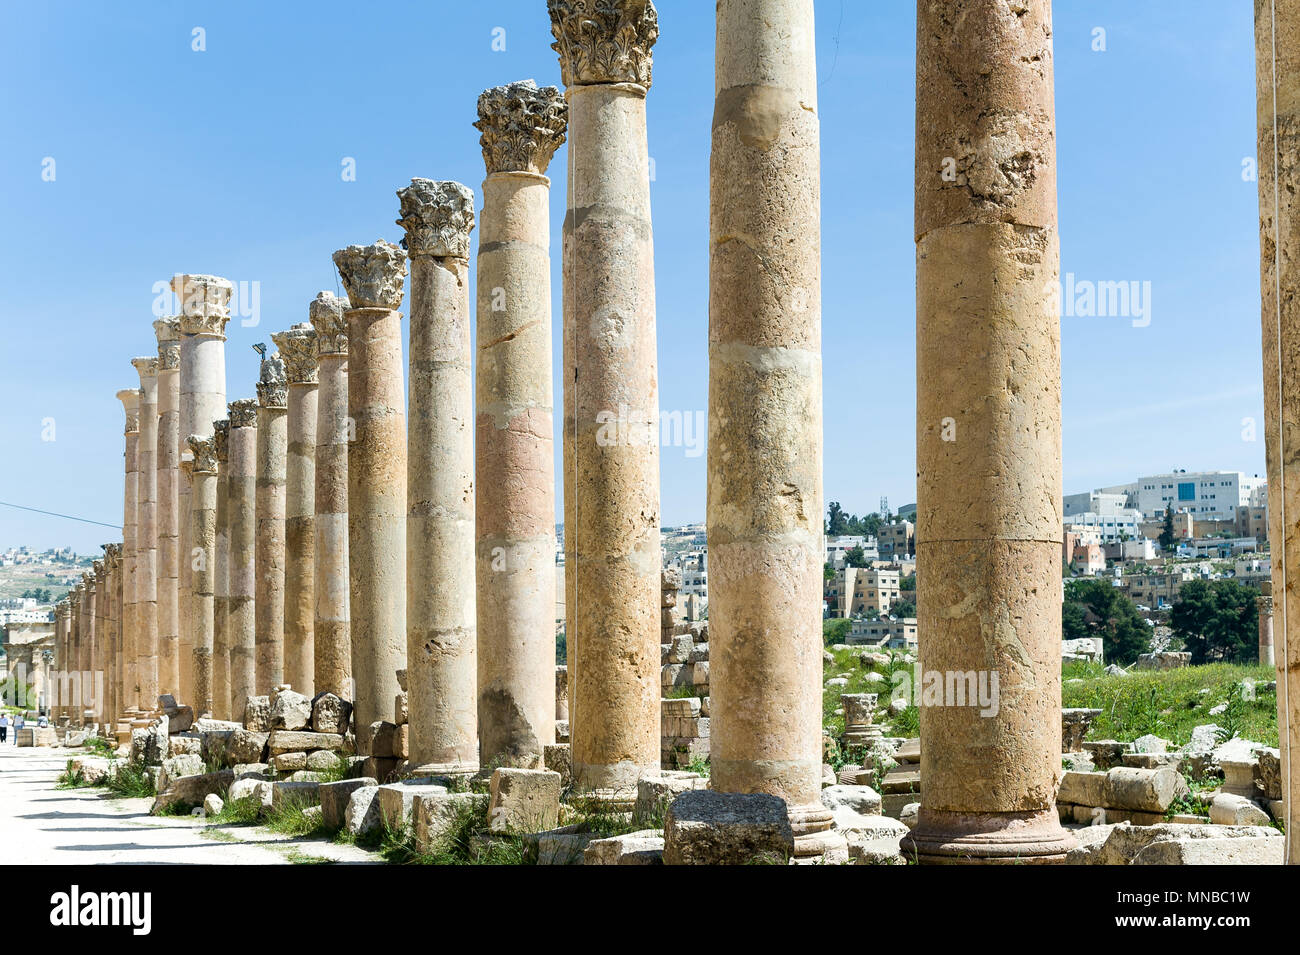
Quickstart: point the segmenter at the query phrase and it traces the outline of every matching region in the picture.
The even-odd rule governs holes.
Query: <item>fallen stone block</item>
[[[663,865],[664,839],[662,830],[648,829],[623,835],[593,840],[586,845],[583,855],[583,862],[587,865]]]
[[[1257,776],[1256,781],[1260,796],[1266,800],[1277,800],[1282,798],[1282,790],[1280,756],[1280,752],[1277,748],[1263,747],[1258,750]]]
[[[303,752],[288,752],[276,755],[272,759],[272,764],[278,772],[293,772],[307,768],[307,754]]]
[[[395,832],[408,828],[414,829],[414,819],[413,812],[416,799],[425,795],[444,795],[448,793],[447,786],[427,781],[410,780],[378,786],[377,803],[380,820],[383,825]]]
[[[234,773],[237,780],[245,777],[264,778],[269,774],[271,768],[268,763],[249,763],[245,764],[236,764],[233,768]]]
[[[325,825],[335,829],[345,826],[347,808],[353,792],[368,786],[377,788],[377,783],[373,778],[363,777],[358,779],[321,783],[318,788],[318,796],[322,811],[322,818]]]
[[[201,733],[201,755],[206,764],[217,766],[229,765],[226,754],[228,744],[235,731],[231,730],[208,730]]]
[[[570,744],[564,743],[543,744],[543,767],[560,775],[562,788],[568,788],[571,784],[572,780]]]
[[[352,708],[351,704],[332,693],[322,692],[312,700],[311,726],[315,732],[341,735],[346,732],[349,724]]]
[[[234,781],[233,771],[229,770],[178,777],[170,781],[169,785],[157,794],[150,812],[156,814],[172,806],[179,805],[192,807],[200,806],[208,794],[226,792]]]
[[[255,799],[262,803],[264,809],[270,809],[271,786],[265,781],[250,777],[236,779],[231,783],[226,796],[227,801],[233,803],[248,799]],[[265,783],[264,793],[265,797],[263,800],[263,787]]]
[[[638,778],[636,799],[633,810],[633,820],[644,825],[661,825],[668,808],[676,797],[685,792],[707,788],[708,780],[700,774],[682,771],[662,771],[657,773],[648,773]]]
[[[822,789],[821,800],[825,807],[832,810],[842,807],[846,807],[862,815],[871,816],[880,814],[882,803],[881,796],[869,785],[832,785]]]
[[[244,728],[252,732],[263,733],[271,731],[271,705],[269,696],[251,696],[247,702],[244,717]]]
[[[1171,839],[1154,842],[1137,853],[1131,865],[1266,865],[1279,866],[1284,864],[1285,839],[1258,836],[1242,838]]]
[[[396,745],[397,725],[388,721],[376,721],[370,725],[371,755],[375,757],[386,758],[397,758]]]
[[[602,836],[597,833],[579,831],[578,825],[570,825],[534,834],[525,834],[524,838],[535,850],[538,865],[584,865],[584,854],[586,846]]]
[[[883,815],[861,814],[846,806],[841,806],[832,810],[834,827],[846,840],[849,860],[855,864],[865,865],[888,864],[904,864],[905,860],[900,853],[900,841],[909,830],[907,824]]]
[[[1079,847],[1067,853],[1066,864],[1113,865],[1126,865],[1131,863],[1143,849],[1157,842],[1214,839],[1228,839],[1275,836],[1281,841],[1281,834],[1272,829],[1246,826],[1242,827],[1161,823],[1149,826],[1135,826],[1126,822],[1117,824],[1082,828],[1073,832],[1080,843]],[[1105,830],[1105,839],[1098,833],[1091,833],[1090,829]]]
[[[395,695],[394,706],[394,723],[399,726],[405,725],[409,723],[409,711],[408,694],[404,690]]]
[[[345,759],[339,752],[330,750],[317,750],[306,755],[306,768],[318,772],[333,772],[339,769],[341,761]],[[359,776],[353,778],[363,778]]]
[[[182,755],[166,758],[161,765],[157,785],[160,790],[167,788],[173,780],[182,777],[195,775],[203,773],[206,767],[201,757],[192,755]]]
[[[335,734],[327,734],[302,731],[272,730],[268,736],[268,752],[273,756],[289,752],[308,752],[321,749],[330,750],[340,750],[343,745],[343,736]]]
[[[439,852],[442,848],[442,840],[467,813],[485,817],[489,797],[475,793],[444,793],[433,795],[420,795],[414,800],[413,811],[416,843],[419,851],[427,853]]]
[[[756,862],[787,864],[794,851],[794,838],[784,800],[768,794],[738,794],[696,790],[680,794],[670,806],[665,819],[664,864],[676,865],[750,864]]]
[[[203,805],[204,813],[209,816],[214,816],[218,815],[223,811],[224,803],[221,797],[215,793],[210,793],[204,798]]]
[[[1058,804],[1069,804],[1087,807],[1104,806],[1107,772],[1089,772],[1065,771],[1062,776],[1057,795]]]
[[[381,825],[377,796],[378,786],[368,785],[353,790],[344,813],[344,828],[352,835],[363,835],[379,829]]]
[[[225,744],[225,757],[229,765],[262,763],[270,734],[253,732],[242,728],[232,732]]]
[[[270,701],[270,730],[303,730],[309,727],[312,717],[312,703],[309,698],[290,689],[281,689],[272,695]]]
[[[494,832],[535,832],[553,829],[558,825],[560,797],[562,789],[559,773],[541,769],[498,768],[492,773],[489,789],[489,831]]]
[[[1271,823],[1269,815],[1251,799],[1234,793],[1224,792],[1215,796],[1209,807],[1210,824],[1234,826],[1267,826]]]
[[[272,788],[271,806],[273,810],[278,811],[287,808],[292,805],[307,806],[317,805],[319,801],[319,795],[320,783],[313,781],[283,781],[270,784]]]
[[[196,734],[186,734],[173,734],[170,738],[170,751],[172,756],[181,755],[189,755],[202,756],[202,738]]]
[[[1104,787],[1102,804],[1111,809],[1130,810],[1163,814],[1175,799],[1190,794],[1184,778],[1170,768],[1146,769],[1127,767],[1115,767],[1107,771]]]

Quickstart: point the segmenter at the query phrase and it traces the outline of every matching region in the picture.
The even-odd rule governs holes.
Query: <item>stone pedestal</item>
[[[922,798],[918,822],[904,841],[903,854],[923,862],[1031,863],[1060,861],[1075,842],[1060,826],[1054,798],[1061,771],[1060,608],[1061,475],[1058,262],[1051,13],[1049,0],[1027,0],[1015,10],[993,0],[922,0],[918,5],[916,185],[917,297],[917,596],[922,674],[920,712]],[[931,690],[954,673],[971,674],[996,705]]]
[[[407,258],[400,248],[382,240],[370,246],[349,246],[333,256],[352,306],[345,312],[349,352],[348,407],[354,433],[348,456],[348,533],[352,662],[355,696],[354,716],[360,752],[370,753],[370,724],[390,718],[399,687],[396,673],[406,663],[406,482],[407,466],[400,306]]]
[[[410,400],[407,456],[407,516],[406,658],[409,717],[409,762],[412,772],[472,773],[478,770],[475,603],[473,437],[473,390],[468,271],[469,241],[474,222],[473,191],[458,182],[415,179],[398,194],[411,276],[410,317]]]
[[[217,471],[215,503],[215,532],[213,578],[213,639],[211,663],[212,681],[212,714],[216,719],[232,720],[230,676],[229,613],[229,442],[230,423],[227,418],[214,422],[214,450]],[[237,717],[242,721],[242,713]]]
[[[139,705],[136,653],[139,629],[134,586],[137,556],[136,547],[138,528],[138,450],[140,389],[128,389],[117,392],[117,397],[122,403],[126,414],[123,543],[123,631],[121,645],[123,693],[123,706],[134,707]],[[75,715],[80,722],[80,712]]]
[[[154,322],[158,345],[157,401],[158,416],[156,461],[157,535],[157,583],[156,588],[159,692],[176,696],[179,691],[179,602],[178,588],[179,566],[179,464],[180,458],[179,395],[180,339],[179,318],[169,317]]]
[[[318,367],[317,424],[315,447],[314,534],[314,685],[317,692],[329,692],[349,701],[353,699],[349,613],[348,530],[348,457],[350,422],[348,415],[348,344],[344,305],[333,293],[321,291],[309,306],[310,320],[317,334]]]
[[[198,716],[211,716],[213,712],[214,599],[217,461],[214,436],[190,435],[187,444],[194,457],[192,469],[191,521],[194,558],[192,566],[192,610],[194,625],[194,692],[190,704]]]
[[[257,402],[253,399],[241,399],[229,404],[230,427],[227,452],[228,582],[227,640],[229,656],[231,718],[243,721],[248,698],[257,695],[255,593],[257,414]]]
[[[150,706],[155,704],[158,693],[159,643],[157,608],[157,548],[158,534],[157,511],[158,383],[159,362],[155,356],[132,359],[132,363],[139,374],[141,394],[137,451],[137,566],[135,600],[139,626],[136,660],[141,700]]]
[[[1261,273],[1264,411],[1269,507],[1269,539],[1272,552],[1271,596],[1278,596],[1280,621],[1276,652],[1279,741],[1286,832],[1294,834],[1300,826],[1300,800],[1286,795],[1300,793],[1300,610],[1290,613],[1289,601],[1300,566],[1300,536],[1294,530],[1300,511],[1300,385],[1300,276],[1300,95],[1296,82],[1300,74],[1300,3],[1295,0],[1255,0],[1259,207],[1261,226]],[[1286,849],[1288,864],[1300,864],[1300,840],[1289,834]]]
[[[315,549],[314,518],[316,435],[318,424],[318,371],[317,334],[311,324],[303,323],[271,336],[284,362],[288,382],[285,505],[284,655],[284,680],[300,693],[312,698],[315,686],[314,621],[314,559]]]
[[[724,792],[773,794],[787,801],[798,856],[822,855],[832,817],[820,802],[822,753],[822,592],[823,588],[822,395],[820,284],[820,163],[812,0],[720,0],[716,36],[716,87],[710,171],[709,423],[707,510],[710,586],[711,787]]]
[[[555,86],[540,89],[530,80],[488,90],[479,96],[477,121],[486,169],[476,283],[478,359],[476,381],[476,529],[479,735],[483,762],[520,762],[555,742],[555,512],[550,265],[550,181],[544,174],[555,149],[564,142],[568,106]]]
[[[263,359],[257,388],[258,398],[256,508],[256,682],[258,695],[268,695],[284,681],[284,638],[285,526],[288,437],[287,407],[288,389],[283,360],[276,354]]]
[[[649,0],[615,0],[597,5],[554,0],[548,5],[569,106],[568,197],[564,254],[565,512],[567,606],[571,608],[567,636],[572,689],[570,695],[572,771],[576,790],[633,797],[638,776],[658,768],[660,739],[658,654],[660,582],[658,411],[654,279],[645,105],[651,70],[650,49],[658,35],[657,14]]]

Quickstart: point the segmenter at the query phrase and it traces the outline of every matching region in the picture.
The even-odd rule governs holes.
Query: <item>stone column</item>
[[[1300,65],[1300,3],[1295,0],[1255,0],[1255,22],[1258,138],[1257,143],[1261,254],[1262,340],[1269,534],[1272,556],[1271,594],[1278,596],[1280,624],[1276,651],[1278,719],[1284,801],[1286,805],[1287,863],[1300,865],[1300,841],[1293,836],[1300,824],[1300,736],[1300,605],[1292,616],[1289,603],[1300,568],[1300,536],[1294,530],[1300,511],[1300,301],[1295,293],[1300,286]]]
[[[828,833],[833,816],[821,803],[822,729],[823,462],[820,264],[820,166],[813,0],[720,0],[717,7],[715,85],[710,178],[709,414],[707,517],[710,570],[710,679],[712,788],[723,792],[770,793],[787,801],[798,857],[819,856],[843,840]]]
[[[180,459],[179,396],[180,340],[179,318],[171,317],[155,321],[154,326],[158,343],[156,485],[157,513],[157,577],[156,590],[159,693],[179,694],[180,664],[178,653],[179,633],[179,463]]]
[[[139,499],[138,490],[138,452],[140,389],[127,389],[117,392],[116,396],[123,404],[126,416],[123,542],[123,628],[121,644],[123,693],[123,707],[129,709],[139,707],[142,701],[138,691],[138,679],[136,665],[139,625],[135,602],[136,549]]]
[[[179,436],[184,439],[191,435],[206,437],[212,434],[214,422],[226,415],[225,326],[229,319],[229,302],[234,289],[230,280],[210,275],[183,274],[173,277],[172,285],[181,305],[180,323]],[[189,522],[182,520],[181,541],[188,546],[182,553],[180,572],[181,609],[180,686],[182,701],[196,705],[193,695],[194,662],[193,649],[193,622],[189,620],[185,597],[192,593],[192,564],[196,542],[186,540]],[[182,515],[190,514],[190,509],[182,509]]]
[[[284,364],[278,353],[263,358],[257,390],[259,405],[258,415],[256,508],[257,518],[256,558],[256,647],[257,693],[267,695],[284,682],[285,536],[287,462],[287,382]]]
[[[147,708],[155,708],[158,696],[159,640],[157,609],[157,455],[159,426],[158,409],[158,384],[159,362],[155,356],[132,359],[132,363],[139,374],[141,392],[137,454],[138,525],[136,590],[134,595],[138,620],[138,644],[136,650],[136,665],[140,683],[141,702]]]
[[[921,0],[918,7],[916,178],[917,301],[917,442],[918,510],[916,537],[921,679],[922,794],[918,824],[904,840],[904,853],[925,862],[1031,863],[1060,861],[1075,841],[1061,828],[1054,802],[1061,770],[1060,609],[1061,493],[1059,271],[1050,0],[1026,0],[1015,10],[997,0]],[[973,675],[994,705],[932,693],[934,681],[950,686],[953,673]],[[710,553],[711,578],[718,558]]]
[[[1259,663],[1262,665],[1275,666],[1273,631],[1273,599],[1271,595],[1271,582],[1265,582],[1261,585],[1262,595],[1256,598],[1258,617],[1258,629]]]
[[[355,717],[359,752],[370,753],[370,724],[390,717],[399,686],[395,672],[406,665],[406,433],[404,412],[401,313],[406,258],[402,249],[381,240],[370,246],[350,246],[334,253],[334,259],[352,306],[345,312],[349,352],[348,409],[354,432],[348,459],[348,533],[352,666],[355,690]]]
[[[192,704],[196,716],[211,716],[213,711],[214,594],[215,560],[215,527],[217,462],[214,436],[191,435],[186,443],[194,456],[192,467],[193,483],[191,499],[192,536],[194,557],[192,572],[192,611],[194,623],[194,674],[195,684]]]
[[[69,669],[73,676],[70,680],[70,695],[68,705],[69,718],[73,726],[80,726],[82,722],[81,692],[80,688],[82,667],[81,650],[81,583],[73,586],[68,595],[69,617]]]
[[[654,279],[645,101],[651,78],[651,48],[658,35],[657,14],[650,0],[615,0],[597,5],[577,0],[549,0],[548,5],[570,111],[565,308],[565,382],[572,380],[572,401],[565,400],[567,580],[572,578],[568,640],[573,778],[576,789],[631,798],[639,775],[660,767],[659,589],[660,579],[658,410]]]
[[[105,698],[103,677],[113,656],[112,638],[108,623],[111,601],[111,596],[108,590],[108,566],[106,560],[98,560],[93,563],[94,572],[96,641],[87,696],[87,700],[95,714],[95,722],[102,727],[111,717]]]
[[[96,643],[98,635],[96,612],[97,590],[95,573],[90,572],[82,574],[81,606],[80,610],[83,629],[81,652],[81,667],[83,674],[94,672],[97,660],[97,647]],[[83,686],[81,698],[78,705],[83,724],[98,722],[93,692],[93,682],[90,686]]]
[[[271,337],[284,363],[288,381],[286,482],[285,491],[284,678],[298,692],[314,697],[314,554],[315,550],[314,517],[316,435],[318,424],[318,370],[317,335],[310,323],[301,323]]]
[[[106,560],[109,572],[107,596],[109,607],[107,614],[108,639],[107,644],[109,651],[102,680],[104,690],[106,719],[108,726],[106,735],[111,739],[115,738],[116,725],[122,714],[120,673],[121,605],[122,588],[121,579],[121,559],[122,549],[120,543],[113,543],[105,546]]]
[[[255,566],[256,526],[257,402],[253,399],[241,399],[229,404],[230,428],[228,442],[227,484],[228,584],[227,640],[229,661],[231,719],[243,721],[248,698],[256,694],[256,618],[255,611],[256,571]]]
[[[230,689],[229,597],[229,462],[228,454],[230,423],[227,418],[214,422],[214,452],[216,460],[215,525],[213,576],[213,636],[211,662],[212,682],[212,713],[217,719],[232,720]]]
[[[555,149],[564,142],[568,108],[558,89],[526,81],[489,89],[479,96],[477,122],[487,174],[484,184],[476,283],[477,343],[475,467],[477,480],[476,530],[478,665],[478,720],[482,762],[517,761],[555,742],[555,511],[550,264],[550,181],[544,174]]]
[[[55,664],[59,675],[54,682],[58,696],[58,706],[53,710],[52,720],[56,725],[64,719],[69,718],[69,699],[73,686],[72,675],[76,668],[71,665],[70,631],[70,606],[66,598],[55,605]]]
[[[412,773],[473,772],[478,769],[476,673],[473,387],[470,308],[468,297],[468,255],[474,215],[472,190],[458,182],[413,179],[410,186],[398,191],[405,247],[410,259],[410,400],[407,459],[407,516],[406,658],[409,714],[409,766]]]
[[[343,303],[332,293],[322,290],[309,305],[309,316],[317,335],[319,385],[315,447],[314,532],[314,687],[317,692],[330,692],[350,701],[353,697],[349,619],[348,544],[348,345]]]
[[[187,445],[178,463],[178,490],[179,524],[178,551],[179,555],[178,602],[180,627],[177,647],[180,676],[179,702],[194,705],[194,630],[192,590],[193,566],[195,557],[192,533],[192,510],[193,462]]]

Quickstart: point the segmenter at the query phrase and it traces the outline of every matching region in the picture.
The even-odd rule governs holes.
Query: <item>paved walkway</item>
[[[152,864],[257,865],[324,861],[358,863],[377,862],[378,856],[355,847],[318,840],[292,838],[251,826],[209,826],[197,817],[148,816],[151,799],[109,799],[101,789],[56,789],[57,779],[73,750],[19,747],[7,743],[0,746],[0,864]]]

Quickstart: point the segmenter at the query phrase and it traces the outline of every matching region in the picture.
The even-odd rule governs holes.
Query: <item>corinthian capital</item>
[[[647,89],[651,86],[652,57],[651,49],[659,35],[657,13],[652,0],[548,0],[552,34],[555,38],[552,48],[559,54],[562,80],[566,87],[597,84],[636,83]]]
[[[213,438],[216,458],[219,464],[225,464],[228,459],[228,444],[230,425],[229,419],[222,419],[213,422]]]
[[[192,466],[192,474],[205,473],[214,475],[217,471],[218,463],[215,440],[212,436],[190,435],[187,440],[187,444],[194,456]]]
[[[410,186],[397,191],[402,216],[396,221],[407,233],[401,244],[412,256],[425,255],[468,259],[470,234],[474,226],[474,199],[472,190],[457,181],[438,181],[414,177]]]
[[[318,335],[310,323],[300,323],[292,326],[286,331],[272,334],[272,340],[279,350],[290,384],[315,384],[318,380]]]
[[[158,370],[174,370],[179,368],[179,354],[180,320],[178,316],[170,316],[156,320],[153,324],[158,344]]]
[[[480,141],[487,173],[518,171],[544,174],[555,150],[565,141],[568,107],[559,89],[553,86],[538,88],[532,79],[486,89],[478,98],[477,108],[479,119],[472,125],[481,132]]]
[[[263,408],[287,409],[288,381],[284,362],[277,352],[261,360],[259,379],[256,388],[259,402]]]
[[[406,253],[397,246],[381,239],[369,246],[352,245],[333,253],[333,260],[339,272],[352,308],[381,308],[394,310],[400,307],[404,289],[404,278],[407,273]]]
[[[117,399],[122,402],[126,418],[125,433],[129,434],[138,432],[139,428],[138,422],[141,393],[138,388],[121,390],[116,393]]]
[[[178,274],[171,279],[171,286],[181,302],[180,329],[183,334],[220,336],[224,334],[224,327],[229,318],[229,304],[233,291],[233,284],[227,279],[210,275]]]
[[[228,404],[229,420],[232,428],[251,427],[257,427],[257,400],[249,398],[237,400]]]
[[[309,319],[317,334],[317,343],[318,355],[330,354],[346,356],[348,350],[347,325],[344,315],[345,304],[331,292],[321,291],[309,305]]]
[[[156,357],[150,356],[148,357],[138,357],[131,359],[131,363],[139,375],[142,381],[147,378],[156,377],[158,371],[159,363]]]

